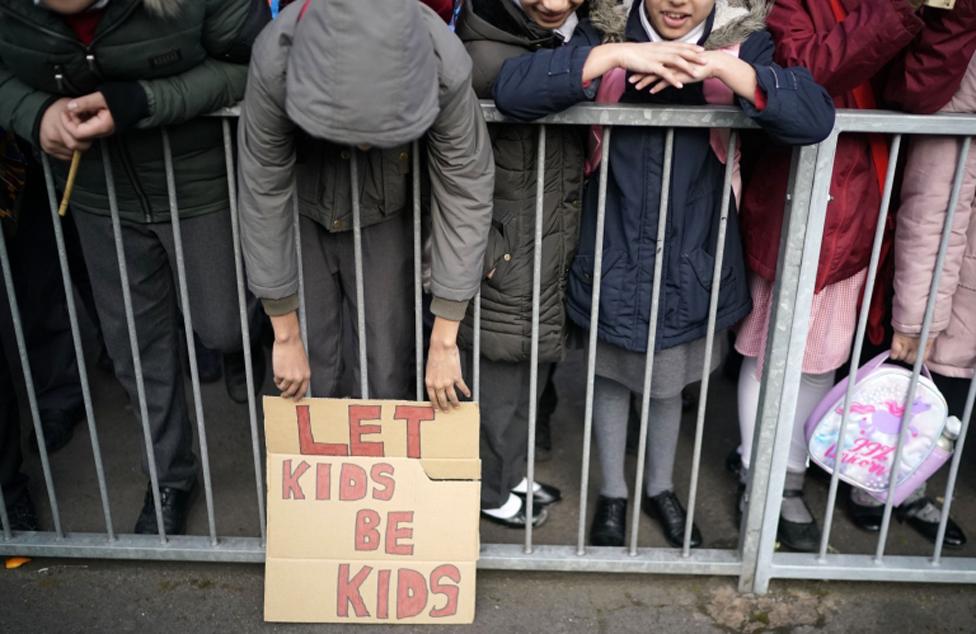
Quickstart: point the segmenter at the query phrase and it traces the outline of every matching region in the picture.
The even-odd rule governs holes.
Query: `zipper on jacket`
[[[146,223],[152,223],[154,220],[149,199],[142,188],[133,164],[132,159],[124,142],[122,139],[117,139],[115,144],[118,148],[119,157],[127,176],[138,199],[142,207],[144,219]]]

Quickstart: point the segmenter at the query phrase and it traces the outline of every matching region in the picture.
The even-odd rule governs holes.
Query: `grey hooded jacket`
[[[239,127],[239,180],[242,241],[250,286],[272,316],[297,309],[298,274],[293,217],[294,197],[297,193],[299,212],[332,232],[352,230],[351,157],[356,158],[363,227],[390,219],[411,206],[410,142],[421,138],[430,177],[433,313],[459,321],[479,286],[491,217],[494,166],[487,129],[471,84],[471,63],[461,44],[435,13],[414,0],[332,0],[310,3],[302,14],[303,2],[288,6],[255,42]]]

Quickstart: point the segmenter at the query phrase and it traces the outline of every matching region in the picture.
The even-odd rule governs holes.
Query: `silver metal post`
[[[5,541],[12,539],[12,535],[10,523],[6,508],[6,503],[1,487],[0,490],[0,529],[2,529],[2,536]]]
[[[727,228],[732,190],[732,180],[735,162],[738,132],[731,129],[727,147],[722,199],[713,272],[702,377],[698,406],[687,512],[682,551],[684,557],[690,556],[690,543],[696,508],[706,407],[710,382],[712,356],[716,331],[717,313],[721,286]]]
[[[128,276],[114,177],[107,141],[102,138],[100,147],[102,155],[118,266],[130,347],[132,353],[138,403],[144,439],[144,445],[150,477],[150,486],[153,497],[158,533],[161,543],[165,544],[167,540],[162,515],[158,475],[149,419],[142,365]]]
[[[62,539],[64,535],[62,527],[59,507],[55,491],[45,439],[43,427],[41,423],[33,378],[17,299],[15,291],[5,237],[0,229],[0,268],[2,268],[4,286],[7,294],[16,343],[18,350],[39,452],[55,530],[58,538]]]
[[[789,444],[794,426],[796,399],[799,387],[813,295],[838,135],[836,130],[819,145],[798,148],[794,152],[788,189],[788,197],[779,250],[779,256],[765,360],[747,489],[748,503],[740,533],[742,565],[739,587],[744,592],[765,593],[768,589],[787,462]]]
[[[411,148],[412,154],[412,187],[414,216],[413,222],[414,268],[415,347],[415,371],[416,401],[424,401],[424,355],[422,291],[422,246],[420,153],[419,142],[414,141]]]
[[[874,561],[880,563],[883,559],[890,523],[897,480],[897,475],[908,430],[913,415],[912,408],[920,375],[925,357],[922,350],[927,348],[931,324],[933,320],[941,276],[952,232],[954,218],[966,170],[966,164],[972,137],[965,137],[958,158],[942,235],[934,270],[920,335],[920,350],[914,365],[911,379],[906,397],[897,446],[891,465],[888,492]]]
[[[662,280],[664,251],[667,232],[667,221],[673,160],[674,128],[668,128],[666,133],[658,216],[658,228],[655,249],[655,261],[648,329],[643,389],[641,396],[641,409],[634,493],[634,508],[631,514],[631,529],[629,551],[630,556],[637,556],[638,548],[640,510],[643,494],[643,474],[646,457],[646,442],[647,438],[651,388],[653,375],[653,362],[655,354],[657,328]]]
[[[537,400],[538,388],[539,329],[541,293],[541,274],[542,262],[546,149],[546,127],[540,124],[538,132],[536,174],[536,196],[533,271],[533,290],[532,301],[529,400],[528,427],[526,514],[527,519],[525,527],[525,554],[531,554],[533,550],[534,486],[535,442],[538,404]]]
[[[480,403],[480,386],[481,336],[481,293],[480,286],[474,298],[473,319],[473,338],[472,361],[473,400]]]
[[[82,393],[99,490],[108,541],[116,540],[109,502],[107,484],[98,434],[96,426],[87,369],[75,301],[60,216],[58,214],[58,203],[55,185],[48,157],[43,153],[41,159],[57,248],[72,338]]]
[[[837,455],[840,455],[849,419],[849,410],[855,387],[855,379],[863,348],[869,314],[885,231],[902,136],[898,134],[894,138],[889,150],[889,160],[879,213],[878,223],[872,248],[852,355],[847,387],[843,404],[842,418],[836,443]],[[825,559],[828,548],[839,482],[840,467],[839,459],[831,477],[818,558],[821,563]]]
[[[594,263],[588,344],[583,442],[581,465],[581,475],[579,517],[576,554],[581,556],[586,554],[586,528],[592,434],[596,360],[602,274],[609,153],[613,128],[608,126],[603,131],[598,188],[598,200],[594,246]]]
[[[944,539],[950,511],[955,495],[955,491],[958,473],[971,419],[976,398],[976,374],[973,375],[964,409],[960,434],[955,444],[956,449],[952,458],[942,508],[932,561],[932,565],[939,565],[941,561]]]
[[[293,182],[293,215],[295,246],[297,262],[299,307],[298,312],[301,336],[309,361],[311,361],[311,351],[308,345],[308,331],[303,262],[299,200],[296,184]],[[309,398],[312,394],[311,381],[305,395]]]
[[[358,153],[355,148],[350,148],[350,167],[351,197],[353,217],[354,249],[357,313],[358,350],[359,358],[359,374],[361,385],[361,398],[369,399],[366,331],[365,322],[364,271],[362,245],[361,208],[359,190],[359,176]]]
[[[256,403],[251,344],[250,321],[247,307],[244,274],[241,249],[241,242],[235,168],[234,163],[234,146],[228,119],[223,118],[222,127],[233,245],[234,251],[238,306],[244,356],[252,455],[259,517],[259,527],[262,546],[266,539],[264,487]],[[299,271],[301,261],[299,257]]]
[[[175,256],[177,268],[177,275],[190,371],[204,484],[205,498],[211,544],[217,545],[217,537],[208,446],[203,407],[194,342],[194,333],[187,281],[174,169],[170,142],[167,130],[163,127],[161,131],[170,215],[173,234]]]

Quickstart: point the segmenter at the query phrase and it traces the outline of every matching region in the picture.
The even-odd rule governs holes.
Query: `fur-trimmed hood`
[[[705,48],[711,50],[721,49],[742,41],[751,34],[765,28],[766,17],[773,4],[767,0],[715,0],[715,18],[711,32],[705,44]],[[604,42],[621,42],[625,39],[624,35],[628,18],[633,8],[634,0],[590,0],[590,19],[592,23],[603,36]]]

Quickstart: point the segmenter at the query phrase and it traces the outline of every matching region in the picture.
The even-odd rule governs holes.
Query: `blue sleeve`
[[[766,96],[766,106],[761,111],[748,101],[740,97],[738,103],[742,110],[776,140],[787,145],[804,145],[817,143],[828,137],[834,126],[835,108],[832,100],[824,88],[815,82],[809,71],[802,67],[782,67],[773,62],[774,44],[769,32],[761,31],[750,36],[743,44],[740,50],[740,59],[752,65],[756,72],[758,85]]]
[[[598,82],[592,82],[584,89],[582,77],[583,68],[593,45],[573,45],[572,43],[555,49],[544,49],[507,60],[503,65],[493,85],[493,97],[499,110],[507,116],[521,120],[534,120],[546,115],[562,111],[575,104],[594,99]]]

